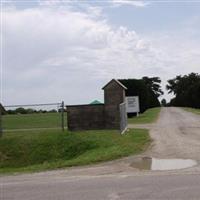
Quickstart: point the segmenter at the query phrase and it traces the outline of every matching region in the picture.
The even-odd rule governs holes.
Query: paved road
[[[88,167],[81,167],[65,170],[61,170],[32,174],[26,175],[10,176],[0,177],[0,199],[3,200],[57,200],[72,200],[95,200],[142,199],[200,199],[200,169],[199,165],[188,169],[167,171],[141,171],[130,166],[131,162],[138,157],[143,156],[152,156],[158,158],[185,158],[194,159],[200,164],[200,116],[189,113],[177,108],[163,108],[160,114],[159,120],[155,124],[143,126],[150,128],[150,134],[153,140],[152,146],[142,155],[129,157]]]
[[[6,181],[2,187],[0,196],[2,200],[73,200],[124,200],[149,199],[147,200],[165,199],[196,200],[200,200],[200,176],[192,175],[159,175],[140,176],[124,175],[111,175],[113,176],[93,177],[79,177],[69,178],[64,176],[62,177],[54,176],[54,178],[45,177],[41,180],[31,179],[23,179],[19,181]]]

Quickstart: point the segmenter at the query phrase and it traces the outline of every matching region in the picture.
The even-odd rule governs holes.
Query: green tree
[[[147,77],[143,77],[142,79],[123,79],[119,80],[121,83],[127,87],[126,94],[126,96],[139,96],[140,106],[140,112],[144,112],[145,110],[149,108],[156,107],[160,106],[160,101],[159,103],[158,97],[163,93],[160,88],[160,84],[161,82],[160,78],[156,77],[151,78]]]
[[[26,108],[25,110],[23,107],[20,107],[15,110],[17,114],[27,114]]]
[[[166,107],[167,106],[167,102],[166,99],[162,99],[161,102],[161,106]]]
[[[166,88],[168,91],[168,93],[173,93],[175,96],[175,98],[171,100],[170,104],[174,106],[180,106],[191,107],[200,108],[200,75],[197,73],[191,73],[188,75],[180,76],[180,75],[175,77],[174,79],[168,80],[168,84],[167,84]]]
[[[148,88],[152,90],[157,97],[158,97],[164,94],[161,88],[161,79],[158,77],[152,77],[150,78],[146,76],[141,79],[144,81]]]

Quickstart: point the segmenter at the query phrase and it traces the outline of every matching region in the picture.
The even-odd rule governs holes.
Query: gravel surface
[[[151,137],[154,140],[151,147],[148,152],[145,153],[149,156],[163,158],[183,158],[188,159],[188,158],[200,161],[200,115],[196,115],[179,108],[163,108],[161,111],[160,116],[156,124],[152,128],[150,132]]]

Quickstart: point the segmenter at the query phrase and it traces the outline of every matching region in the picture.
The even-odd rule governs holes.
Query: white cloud
[[[102,15],[102,11],[103,11],[102,7],[92,6],[88,6],[86,9],[87,13],[92,16],[97,17],[103,16]]]
[[[72,5],[77,5],[77,3],[81,6],[87,5],[91,3],[90,1],[71,0],[38,0],[38,4],[44,6],[55,6]],[[144,7],[150,4],[150,3],[144,0],[110,0],[106,1],[103,1],[103,3],[108,4],[110,3],[114,5],[115,6],[123,6],[127,5],[137,7]],[[100,3],[102,1],[97,1],[97,3]]]
[[[52,7],[42,7],[22,10],[11,9],[6,11],[3,21],[5,25],[3,31],[3,44],[5,63],[3,68],[4,84],[3,98],[4,104],[53,102],[63,100],[68,104],[77,103],[87,103],[96,98],[103,99],[101,88],[110,78],[139,78],[146,75],[151,76],[160,76],[165,80],[179,73],[186,73],[192,71],[199,72],[200,59],[199,55],[200,47],[189,39],[173,33],[142,37],[135,32],[124,27],[114,28],[105,20],[99,19],[92,14],[72,11],[68,9]]]
[[[66,0],[68,1],[64,0],[38,0],[38,4],[44,6],[56,6],[65,4],[69,4],[73,2],[73,0]]]
[[[141,0],[112,0],[113,5],[116,6],[123,6],[125,5],[137,7],[144,7],[150,4],[149,3],[149,2]]]

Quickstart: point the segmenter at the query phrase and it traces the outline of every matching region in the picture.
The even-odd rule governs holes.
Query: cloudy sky
[[[85,1],[75,0],[39,1],[35,0],[18,1],[1,0],[1,44],[2,50],[1,65],[1,102],[6,105],[13,104],[47,103],[65,101],[65,104],[83,104],[88,103],[95,99],[103,100],[102,86],[112,78],[140,78],[144,76],[159,76],[163,81],[162,85],[164,89],[167,80],[181,74],[187,74],[191,72],[200,73],[200,1],[156,1],[98,0]],[[163,97],[170,99],[167,93]]]

